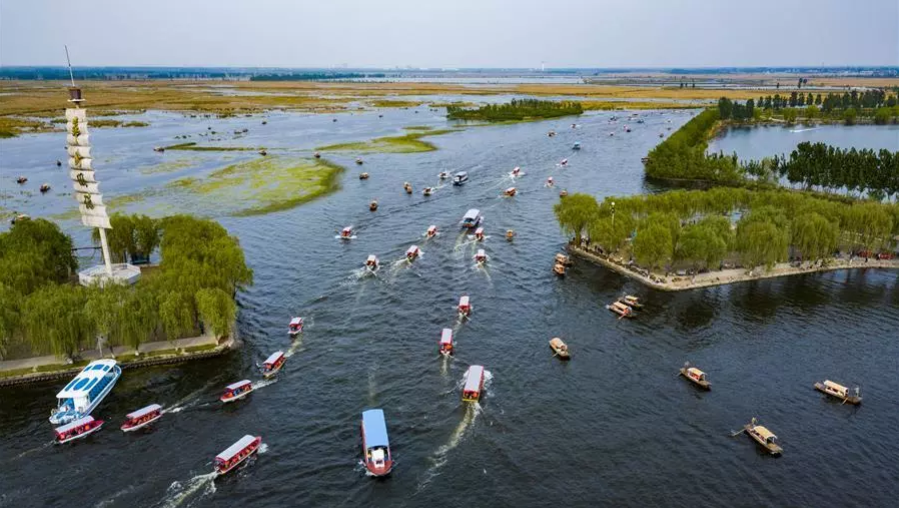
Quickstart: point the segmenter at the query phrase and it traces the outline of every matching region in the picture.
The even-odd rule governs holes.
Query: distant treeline
[[[789,107],[799,107],[813,105],[819,106],[826,114],[836,109],[845,109],[852,108],[859,110],[864,108],[869,109],[884,107],[893,107],[897,105],[897,95],[887,95],[885,91],[877,89],[860,92],[854,90],[842,93],[812,94],[814,93],[791,92],[790,96],[775,94],[760,98],[755,104],[758,107],[777,110]]]
[[[169,69],[164,70],[117,68],[91,68],[85,69],[77,68],[72,71],[75,81],[90,80],[157,79],[214,79],[235,78],[236,74],[220,71],[204,70],[192,71],[185,69],[181,70]],[[70,80],[69,69],[61,67],[5,67],[0,69],[0,79],[15,80]]]
[[[773,96],[761,97],[757,101],[750,99],[743,103],[724,98],[719,99],[718,108],[721,120],[752,121],[769,118],[774,114],[778,114],[788,123],[794,123],[801,117],[810,120],[822,119],[842,121],[848,125],[856,124],[858,118],[873,118],[875,124],[896,123],[899,119],[899,101],[895,95],[887,95],[881,90],[860,93],[828,94],[822,98],[821,94],[807,94],[793,92],[790,96],[781,96],[777,94]]]
[[[383,73],[368,73],[364,74],[360,73],[291,73],[287,74],[263,74],[251,76],[249,81],[313,81],[324,80],[347,79],[374,78],[383,78],[387,75]]]
[[[562,101],[548,101],[532,99],[513,100],[506,104],[492,104],[483,106],[476,109],[468,109],[458,106],[447,106],[447,115],[449,119],[496,121],[521,120],[531,118],[551,118],[572,115],[579,115],[583,113],[582,105],[578,102]]]

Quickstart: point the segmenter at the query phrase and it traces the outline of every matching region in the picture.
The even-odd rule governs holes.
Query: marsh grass
[[[262,148],[246,147],[230,147],[208,146],[200,146],[195,142],[187,142],[163,147],[166,150],[199,151],[257,151]]]
[[[422,141],[422,137],[440,135],[455,132],[460,129],[440,129],[421,132],[414,132],[401,136],[393,136],[378,138],[367,141],[336,144],[317,148],[320,151],[347,151],[369,153],[413,153],[435,151],[438,147],[427,141]]]

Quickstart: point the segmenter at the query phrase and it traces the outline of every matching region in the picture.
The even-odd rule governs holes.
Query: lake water
[[[0,507],[84,506],[113,507],[362,506],[619,506],[892,506],[899,493],[899,442],[895,438],[899,388],[899,284],[896,272],[861,270],[753,282],[673,294],[652,291],[614,273],[578,260],[564,280],[551,274],[552,257],[566,242],[551,213],[560,188],[603,196],[646,192],[640,158],[659,141],[658,134],[687,122],[691,112],[646,112],[628,135],[610,113],[584,115],[573,130],[570,119],[468,129],[431,139],[441,149],[423,154],[365,154],[370,180],[356,180],[355,154],[328,157],[348,166],[340,192],[298,208],[265,216],[218,219],[241,241],[256,284],[239,297],[241,349],[216,360],[128,371],[93,416],[108,419],[107,427],[82,441],[54,447],[47,416],[64,381],[0,390]],[[442,116],[423,108],[348,115],[271,115],[265,130],[257,117],[213,121],[152,112],[148,128],[92,131],[99,175],[107,197],[163,186],[170,179],[207,172],[253,154],[151,152],[177,135],[251,128],[246,138],[227,142],[283,148],[304,156],[321,144],[394,134],[407,125],[445,126]],[[60,213],[70,207],[66,177],[54,165],[62,155],[64,137],[56,132],[1,141],[3,193],[19,192],[9,181],[19,172],[55,185],[49,196],[13,194],[17,208],[33,215]],[[387,479],[366,478],[360,466],[359,413],[368,407],[384,408],[397,467]],[[225,384],[242,379],[260,380],[256,365],[279,348],[291,354],[276,383],[261,388],[246,400],[224,407],[216,400]],[[262,436],[267,450],[238,472],[211,480],[212,458],[246,433]],[[780,437],[786,453],[779,460],[764,455],[748,437],[729,435],[756,416]],[[172,410],[149,430],[125,435],[117,429],[126,413],[155,401]],[[461,378],[470,364],[483,364],[490,373],[485,397],[477,407],[460,403]],[[855,408],[824,400],[811,386],[826,378],[862,388],[863,406]],[[635,320],[619,321],[602,306],[625,293],[640,295],[648,304]],[[480,246],[458,230],[457,221],[472,206],[483,212],[488,239]],[[708,373],[714,390],[702,393],[675,374],[688,359]],[[457,350],[453,360],[438,358],[436,345],[443,327],[456,330]],[[462,188],[438,184],[438,172],[468,170],[472,180]],[[166,173],[143,173],[162,158],[188,159],[189,167]],[[310,326],[294,343],[284,333],[292,315],[306,315]],[[359,269],[370,252],[379,256],[384,266],[376,278],[359,278]],[[552,357],[547,341],[562,336],[574,355],[567,364]],[[471,295],[474,311],[470,321],[458,323],[453,309],[461,294]],[[345,244],[334,238],[339,227],[355,225],[358,238]],[[424,256],[411,265],[401,259],[411,244],[419,244]],[[491,257],[486,269],[475,268],[472,257],[479,247]],[[69,220],[64,226],[84,245],[89,233]],[[128,209],[165,212],[151,198]],[[501,190],[514,185],[521,191],[515,198],[500,198]],[[442,233],[427,242],[422,236],[431,223]],[[520,165],[525,175],[515,182],[506,173]],[[429,199],[418,192],[425,185],[439,185]],[[511,244],[501,237],[510,227],[519,233]],[[366,208],[372,197],[382,202],[376,214]],[[416,186],[414,196],[402,193],[404,180]],[[557,181],[555,190],[543,187],[550,174]]]
[[[782,154],[788,155],[800,142],[821,142],[846,149],[851,148],[887,149],[893,151],[899,151],[899,125],[858,125],[854,126],[834,125],[823,125],[814,127],[796,126],[770,126],[735,128],[728,129],[710,143],[709,152],[722,151],[726,154],[737,153],[741,160],[755,159]]]

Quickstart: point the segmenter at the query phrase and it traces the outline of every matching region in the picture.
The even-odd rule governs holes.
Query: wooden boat
[[[411,195],[413,191],[413,189],[410,183],[405,181],[403,186],[406,193]]]
[[[304,323],[304,319],[301,317],[293,317],[289,323],[288,332],[289,336],[295,336],[303,332]]]
[[[471,365],[466,373],[462,394],[462,402],[479,402],[484,386],[484,367],[479,365]]]
[[[472,229],[477,228],[480,224],[482,220],[482,217],[478,209],[469,209],[465,214],[460,224],[462,228]]]
[[[422,192],[423,196],[431,196],[433,189],[430,187],[425,187]]]
[[[435,225],[430,225],[427,230],[426,233],[426,238],[432,238],[436,236],[438,232],[437,226]]]
[[[359,179],[361,180],[365,180],[369,179],[370,175],[366,172],[363,172],[359,174]]]
[[[391,453],[383,409],[372,409],[363,412],[361,426],[363,454],[363,461],[368,472],[374,476],[383,476],[389,474],[394,464]]]
[[[633,310],[628,306],[622,303],[616,301],[611,304],[607,305],[606,308],[615,313],[619,315],[619,319],[627,317],[628,318],[633,317]]]
[[[281,369],[286,361],[286,355],[281,351],[277,351],[269,356],[262,365],[261,372],[263,377],[267,379],[276,375]]]
[[[561,339],[556,337],[549,341],[550,348],[554,351],[554,355],[562,360],[569,360],[571,355],[567,346]]]
[[[488,257],[485,252],[484,249],[478,249],[478,250],[474,257],[475,261],[479,264],[483,264],[487,263]]]
[[[156,152],[164,152],[166,148],[159,146],[155,147],[152,149]]]
[[[515,231],[511,229],[509,229],[508,231],[507,229],[505,236],[508,241],[512,241],[513,240],[515,235]]]
[[[679,369],[680,374],[690,381],[706,390],[710,390],[711,386],[710,382],[708,381],[705,373],[697,368],[690,366],[689,362],[686,362],[683,367]]]
[[[448,328],[444,328],[442,331],[438,350],[441,355],[448,356],[452,355],[454,346],[453,341],[453,336],[452,329]]]
[[[631,295],[626,295],[621,297],[620,297],[618,301],[632,308],[642,308],[643,304],[640,302],[638,297]]]
[[[86,416],[54,429],[55,435],[54,440],[54,444],[62,444],[85,437],[99,430],[105,422],[102,420],[97,420],[90,416]]]
[[[859,388],[855,387],[855,395],[851,395],[848,388],[844,386],[826,379],[823,383],[815,383],[814,388],[830,396],[843,401],[844,405],[846,403],[857,405],[861,403],[862,399],[859,395]]]
[[[365,263],[365,266],[368,271],[373,272],[377,271],[379,268],[379,260],[375,255],[371,254],[368,257]]]
[[[509,173],[512,178],[521,176],[521,172],[520,167],[516,167]]]
[[[412,262],[420,256],[421,252],[419,248],[414,244],[407,249],[406,253],[406,257],[407,261]]]
[[[49,184],[47,183],[45,183],[41,185],[39,189],[41,193],[45,193],[49,191],[51,188]]]
[[[511,188],[508,188],[503,192],[504,196],[508,197],[512,197],[516,195],[518,190],[514,187],[509,187]]]
[[[349,240],[352,239],[353,235],[353,228],[352,226],[348,226],[344,228],[343,228],[340,233],[340,238],[345,240]]]
[[[475,239],[478,241],[483,241],[485,238],[485,233],[483,227],[478,227],[475,231]]]
[[[470,303],[470,299],[468,295],[460,297],[460,299],[457,308],[460,317],[469,317],[473,309]]]
[[[315,152],[314,154],[314,158],[319,159],[321,158],[321,154],[319,152]]]
[[[573,145],[572,149],[575,150],[579,150],[581,149],[581,145],[580,142],[575,142]]]
[[[231,471],[237,467],[258,451],[262,442],[261,436],[246,435],[216,456],[214,462],[214,472],[218,475],[222,475]]]
[[[226,403],[234,402],[243,398],[250,394],[253,390],[253,386],[251,380],[243,380],[238,382],[228,385],[220,399],[221,402]]]
[[[163,413],[162,408],[159,404],[152,404],[143,408],[128,414],[125,417],[125,421],[121,427],[122,432],[129,432],[137,430],[146,426],[162,417]]]
[[[378,208],[378,201],[376,200],[372,200],[369,205],[370,212],[371,211],[376,211]]]
[[[555,263],[553,267],[553,272],[557,275],[563,278],[566,274],[566,267],[563,265],[559,263]]]
[[[560,191],[559,196],[561,198],[563,198],[567,196],[568,194],[567,190],[564,190],[564,189]]]
[[[262,149],[258,151],[259,155],[264,156],[268,155],[267,154],[267,151],[264,149]]]
[[[756,425],[756,418],[753,418],[751,423],[744,425],[744,432],[747,434],[761,446],[765,448],[771,455],[778,455],[782,454],[783,450],[777,443],[777,436],[764,426]]]
[[[24,176],[20,176],[16,178],[16,183],[21,184],[23,184],[27,182],[28,180],[28,178]]]
[[[362,158],[357,158],[356,157],[355,162],[357,165],[362,165],[364,162]],[[336,119],[335,120],[336,122]]]
[[[565,266],[569,266],[573,263],[570,261],[570,257],[566,255],[561,253],[557,253],[554,258],[555,263],[564,265]]]

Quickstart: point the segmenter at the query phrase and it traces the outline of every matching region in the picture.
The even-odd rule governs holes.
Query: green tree
[[[568,196],[555,205],[553,210],[558,221],[562,229],[565,233],[573,236],[575,245],[580,247],[582,240],[582,236],[586,229],[587,225],[599,216],[599,206],[594,197],[586,194],[577,193]]]
[[[92,345],[95,329],[84,308],[86,301],[85,287],[61,283],[60,285],[47,285],[29,295],[25,302],[22,322],[28,339],[35,351],[40,353],[51,352],[59,357],[74,358],[82,347]]]
[[[160,295],[159,301],[159,315],[163,330],[168,340],[174,340],[182,337],[191,332],[194,328],[194,314],[192,310],[196,305],[188,296],[179,291],[172,290]]]
[[[200,315],[203,321],[216,337],[221,338],[229,334],[237,312],[237,308],[235,303],[228,294],[217,288],[215,289],[202,289],[196,293],[196,300]]]
[[[0,283],[0,313],[0,359],[5,358],[7,347],[11,342],[19,327],[20,323],[20,315],[21,295],[10,287],[4,284]]]
[[[857,116],[857,111],[853,108],[847,108],[843,113],[842,117],[846,125],[855,125]]]
[[[71,238],[61,232],[57,225],[43,219],[20,220],[7,232],[0,233],[0,284],[5,284],[19,293],[26,295],[47,284],[66,282],[78,265],[72,250],[73,246]]]
[[[672,238],[670,229],[665,225],[660,223],[650,223],[638,231],[633,243],[633,249],[634,255],[639,263],[652,269],[670,262],[674,248],[674,243]]]
[[[741,255],[744,265],[752,268],[763,265],[770,269],[774,264],[786,260],[789,246],[789,236],[787,231],[778,227],[775,223],[763,220],[742,220],[738,223],[737,238],[737,248]]]
[[[807,260],[814,260],[829,257],[837,247],[839,233],[838,226],[817,213],[811,212],[798,216],[793,221],[792,228],[792,245],[801,252],[803,257]]]

